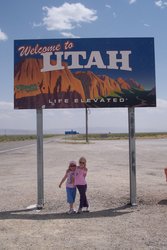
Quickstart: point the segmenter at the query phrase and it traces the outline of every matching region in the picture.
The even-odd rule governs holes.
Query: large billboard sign
[[[48,39],[26,40],[14,40],[14,109],[64,108],[81,108],[88,107],[92,108],[109,107],[152,107],[156,106],[155,78],[154,38],[84,38],[82,39]]]

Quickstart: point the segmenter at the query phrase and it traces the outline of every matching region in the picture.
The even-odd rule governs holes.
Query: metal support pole
[[[136,155],[135,138],[135,114],[133,106],[132,108],[128,108],[128,112],[129,128],[129,162],[130,180],[130,204],[133,206],[137,205],[136,200]]]
[[[42,209],[44,205],[44,186],[43,169],[43,111],[42,109],[38,109],[36,110],[37,118],[37,207],[38,209]]]
[[[88,108],[87,107],[85,108],[86,112],[86,143],[88,143],[89,142],[88,137]]]

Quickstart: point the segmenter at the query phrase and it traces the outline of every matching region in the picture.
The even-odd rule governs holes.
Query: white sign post
[[[89,141],[88,136],[88,108],[87,107],[85,108],[86,114],[85,112],[86,122],[86,143],[90,142]]]
[[[42,109],[38,109],[36,110],[37,118],[37,207],[38,209],[42,209],[44,205],[44,186],[43,169],[43,111]]]
[[[132,206],[136,206],[137,202],[136,204],[136,155],[135,138],[135,114],[134,109],[135,108],[132,107],[128,108],[128,112],[129,130],[129,163],[130,181],[130,203]]]

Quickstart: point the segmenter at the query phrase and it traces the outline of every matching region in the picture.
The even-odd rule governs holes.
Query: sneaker
[[[83,212],[89,212],[89,207],[86,207]]]
[[[73,214],[77,212],[73,209],[71,209],[66,213],[69,214]]]
[[[85,212],[89,212],[89,207],[86,207],[86,208]]]

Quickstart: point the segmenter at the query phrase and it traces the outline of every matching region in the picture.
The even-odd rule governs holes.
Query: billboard
[[[85,38],[81,39],[78,38],[74,39],[47,39],[25,40],[14,40],[14,109],[62,108],[83,108],[87,107],[91,108],[116,107],[152,107],[156,106],[155,73],[154,42],[154,38]]]

